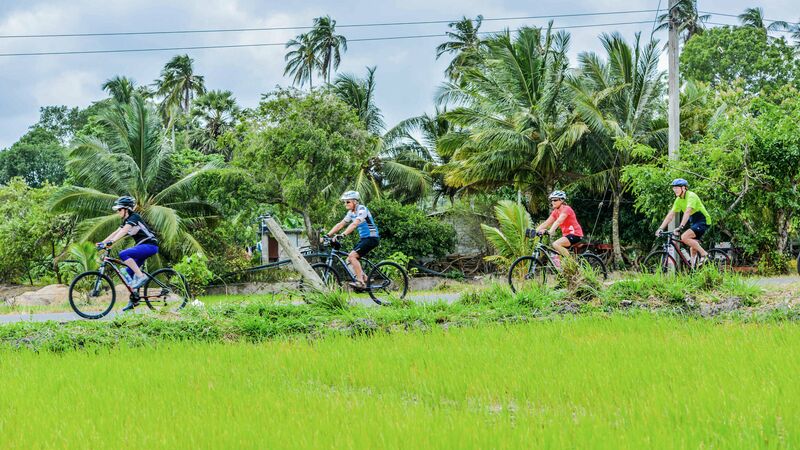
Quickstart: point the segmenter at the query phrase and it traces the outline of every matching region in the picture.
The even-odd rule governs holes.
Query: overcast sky
[[[173,35],[35,38],[7,38],[12,35],[302,26],[310,25],[314,17],[329,14],[341,25],[388,22],[458,19],[462,16],[494,18],[657,9],[659,0],[632,0],[623,3],[609,0],[540,1],[492,0],[293,1],[220,0],[192,1],[141,0],[83,0],[57,1],[3,0],[0,4],[0,54],[37,52],[194,46],[284,42],[305,30],[270,31]],[[242,106],[255,106],[263,93],[290,82],[283,75],[285,49],[281,46],[108,54],[41,56],[0,56],[0,149],[13,144],[38,118],[40,106],[51,105],[85,106],[105,97],[100,84],[117,74],[133,78],[139,84],[151,84],[166,61],[176,54],[187,53],[195,60],[196,72],[205,76],[207,89],[231,90]],[[350,43],[339,71],[363,75],[366,66],[377,66],[377,101],[390,128],[399,120],[433,110],[433,97],[449,59],[435,60],[435,47],[446,38],[434,38]],[[639,29],[649,36],[655,12],[633,14],[555,19],[555,26],[642,21],[649,23],[572,29],[571,61],[581,51],[599,51],[598,34],[618,29],[630,40]],[[797,0],[777,0],[754,2],[735,0],[699,0],[699,10],[738,15],[748,6],[763,6],[767,19],[800,20]],[[388,36],[445,33],[446,24],[345,28],[337,30],[350,39]],[[493,31],[527,25],[546,25],[547,19],[535,20],[485,21],[481,31]],[[713,22],[734,23],[736,19],[715,15]],[[666,33],[656,33],[656,37],[666,42]],[[662,0],[659,7],[664,8],[669,0]]]

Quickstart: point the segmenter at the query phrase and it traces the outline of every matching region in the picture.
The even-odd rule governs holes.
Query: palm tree
[[[697,4],[696,0],[679,0],[674,7],[675,16],[678,23],[678,32],[682,34],[684,43],[689,41],[692,37],[703,32],[705,28],[704,23],[710,19],[712,15],[706,14],[700,15],[697,8]],[[658,20],[660,24],[655,30],[667,30],[669,27],[669,23],[671,16],[669,11],[659,16]]]
[[[376,67],[367,67],[367,74],[365,78],[361,79],[351,74],[342,74],[338,75],[332,86],[334,93],[342,100],[354,109],[366,127],[367,131],[376,135],[379,135],[385,126],[382,113],[375,103],[375,73]]]
[[[605,59],[594,53],[580,53],[579,58],[580,74],[569,81],[575,93],[574,102],[576,111],[592,131],[586,137],[586,146],[593,156],[583,159],[592,163],[592,175],[585,177],[577,183],[603,192],[610,190],[612,202],[612,240],[616,261],[622,261],[620,241],[619,218],[620,205],[624,189],[621,179],[621,172],[624,167],[634,162],[636,145],[643,144],[661,148],[666,138],[666,127],[663,120],[657,120],[657,113],[662,104],[664,90],[663,73],[658,68],[659,49],[656,41],[652,40],[643,47],[640,43],[640,33],[636,34],[634,45],[630,46],[619,33],[601,35],[601,41],[606,52]]]
[[[763,8],[759,7],[754,7],[745,9],[744,13],[740,14],[738,17],[743,27],[762,29],[766,31],[777,31],[790,30],[791,28],[787,22],[783,21],[774,21],[767,26],[765,22]]]
[[[446,183],[443,167],[450,162],[449,158],[440,154],[439,147],[439,140],[454,128],[444,117],[444,113],[437,109],[434,115],[425,114],[403,120],[385,134],[383,138],[386,148],[386,153],[391,155],[396,160],[402,161],[407,165],[418,168],[428,175],[431,181],[433,193],[433,208],[436,209],[440,197],[448,197],[452,205],[459,189]]]
[[[341,59],[341,53],[347,50],[347,41],[344,36],[335,34],[335,29],[336,21],[329,16],[319,17],[314,19],[314,27],[311,32],[314,48],[314,52],[318,57],[320,74],[330,83],[332,70],[338,69]]]
[[[588,129],[569,110],[569,93],[564,83],[568,72],[567,54],[569,35],[564,32],[551,33],[552,23],[547,29],[528,27],[520,29],[513,40],[509,32],[500,33],[486,41],[487,49],[479,66],[467,68],[458,83],[445,83],[438,96],[439,104],[452,104],[457,106],[444,114],[444,118],[460,128],[450,132],[439,140],[441,155],[451,158],[445,179],[449,185],[460,188],[514,186],[520,197],[523,192],[529,196],[529,206],[535,209],[533,196],[547,194],[565,174],[561,166],[567,153]]]
[[[451,40],[437,46],[436,53],[437,60],[444,54],[456,54],[444,73],[453,81],[457,81],[460,76],[460,71],[467,67],[473,66],[479,59],[478,55],[482,47],[482,41],[479,35],[479,30],[483,19],[483,15],[478,15],[474,20],[464,17],[460,21],[451,23],[447,26],[454,30],[446,33]]]
[[[130,102],[130,100],[137,88],[133,80],[124,76],[116,76],[105,81],[102,86],[103,90],[109,93],[114,100],[119,103],[126,104]]]
[[[171,177],[170,156],[172,148],[164,143],[164,134],[157,111],[138,95],[134,95],[129,104],[118,104],[99,112],[98,122],[104,130],[102,137],[80,137],[70,152],[68,166],[77,184],[64,186],[54,192],[49,205],[56,211],[71,211],[81,220],[82,240],[100,240],[120,225],[118,216],[110,213],[113,202],[121,195],[131,195],[137,199],[138,207],[146,221],[157,231],[162,249],[166,254],[173,255],[202,252],[202,248],[189,230],[215,216],[214,207],[193,197],[194,183],[198,176],[219,166],[210,164],[177,180]]]
[[[161,73],[161,78],[155,81],[156,92],[158,96],[163,96],[162,108],[167,112],[173,106],[179,106],[184,114],[188,114],[190,109],[191,103],[194,96],[205,93],[204,77],[194,73],[193,60],[187,54],[174,56],[164,67]]]
[[[219,152],[217,141],[220,136],[232,128],[240,111],[233,94],[229,91],[212,90],[196,98],[192,106],[191,114],[192,126],[189,136],[192,147],[197,148],[206,153]],[[226,161],[230,161],[231,154],[229,149],[224,149],[222,153]]]
[[[284,72],[284,76],[289,75],[293,76],[292,84],[298,84],[302,87],[307,80],[310,88],[313,89],[313,72],[319,68],[320,64],[315,51],[315,45],[311,33],[303,33],[286,43],[286,49],[291,49],[285,56],[286,65]]]

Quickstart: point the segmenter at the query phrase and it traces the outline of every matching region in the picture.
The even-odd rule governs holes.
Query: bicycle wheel
[[[172,268],[162,268],[150,274],[150,277],[145,284],[143,289],[142,298],[150,309],[162,312],[176,312],[185,306],[191,296],[189,288],[183,276]]]
[[[649,273],[674,274],[676,272],[677,266],[675,259],[665,251],[659,251],[654,251],[647,255],[639,267],[642,272]]]
[[[608,275],[606,267],[601,258],[594,254],[588,253],[580,254],[581,262],[588,265],[594,272],[604,280],[608,279]]]
[[[312,269],[316,272],[327,288],[331,289],[339,287],[341,284],[341,280],[335,269],[329,265],[325,263],[316,263],[311,265]],[[301,289],[302,287],[302,281],[301,283]]]
[[[406,272],[399,264],[389,261],[384,261],[375,265],[370,271],[367,278],[367,291],[374,302],[380,305],[385,305],[404,298],[408,289],[408,277]]]
[[[516,293],[524,290],[534,284],[539,285],[545,285],[555,282],[556,269],[547,261],[543,263],[532,256],[523,256],[514,261],[511,266],[508,273],[508,279],[512,292]]]
[[[719,271],[730,271],[732,268],[732,263],[730,258],[726,252],[722,250],[716,249],[712,249],[708,251],[706,263],[710,263],[717,267]]]
[[[109,277],[97,271],[91,271],[79,274],[72,282],[69,288],[69,301],[72,308],[79,316],[88,319],[98,319],[103,317],[110,312],[114,305],[116,294],[113,283]]]

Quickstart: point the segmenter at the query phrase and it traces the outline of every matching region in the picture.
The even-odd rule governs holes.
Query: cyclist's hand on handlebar
[[[110,248],[113,244],[113,242],[109,241],[107,242],[100,242],[96,243],[96,248],[99,250],[106,249]]]

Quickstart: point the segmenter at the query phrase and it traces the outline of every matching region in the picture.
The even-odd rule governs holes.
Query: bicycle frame
[[[662,232],[661,235],[667,239],[665,241],[662,245],[662,249],[670,255],[670,247],[674,248],[676,254],[680,259],[682,263],[687,267],[691,267],[691,262],[684,257],[683,252],[681,252],[681,244],[680,240],[676,238],[675,234],[672,232]]]
[[[106,267],[110,266],[119,279],[123,281],[122,283],[129,292],[131,296],[135,296],[137,299],[154,298],[158,297],[160,295],[141,296],[126,283],[124,282],[124,278],[120,270],[119,266],[126,266],[120,259],[109,257],[107,249],[103,255],[101,264],[97,271],[101,274],[105,276]],[[159,285],[162,289],[167,287],[157,279],[152,277],[148,272],[142,270],[142,272],[145,276]],[[101,279],[98,278],[93,289],[92,294],[96,296],[100,288]]]
[[[326,258],[324,263],[333,268],[336,268],[335,261],[343,268],[351,281],[357,281],[355,275],[350,267],[346,262],[346,258],[349,254],[341,250],[335,249],[331,246],[330,241],[327,241],[322,244],[327,247],[328,251],[323,251],[315,255],[310,256],[323,256]],[[375,265],[366,258],[360,258],[362,265],[362,271],[366,273]]]

